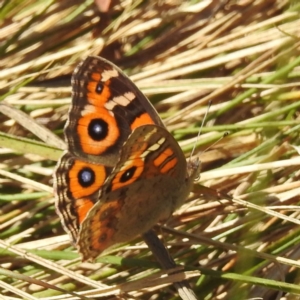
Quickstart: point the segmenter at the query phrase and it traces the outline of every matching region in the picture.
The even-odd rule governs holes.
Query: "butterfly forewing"
[[[90,56],[76,68],[72,77],[73,97],[68,121],[66,125],[65,132],[69,151],[79,157],[87,159],[92,162],[114,166],[118,156],[120,149],[134,128],[147,124],[156,124],[164,126],[156,112],[148,100],[122,71],[109,62],[101,58]]]
[[[130,241],[139,234],[146,232],[158,222],[168,218],[176,208],[180,206],[189,192],[191,184],[193,179],[188,177],[185,157],[176,141],[164,128],[154,125],[145,125],[134,130],[120,152],[120,159],[101,190],[100,199],[91,210],[83,223],[79,234],[78,247],[84,259],[97,257],[101,252],[117,243]]]

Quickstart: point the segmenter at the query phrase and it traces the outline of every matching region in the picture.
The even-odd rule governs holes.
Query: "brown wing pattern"
[[[181,205],[189,193],[196,171],[189,176],[187,170],[186,160],[178,144],[166,129],[153,125],[145,125],[134,130],[121,150],[120,159],[102,189],[99,201],[95,204],[82,224],[79,234],[78,247],[84,259],[95,258],[106,249],[116,244],[129,241],[148,230],[159,221],[168,218],[176,208]]]

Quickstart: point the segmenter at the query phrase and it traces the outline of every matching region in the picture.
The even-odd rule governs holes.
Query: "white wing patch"
[[[119,75],[118,71],[116,69],[113,69],[109,70],[104,70],[101,75],[102,78],[101,81],[105,82],[111,78],[114,77],[118,77]]]
[[[131,92],[127,92],[123,95],[115,97],[104,105],[107,110],[113,110],[114,107],[118,105],[125,107],[129,104],[130,104],[131,101],[136,98],[135,94]]]

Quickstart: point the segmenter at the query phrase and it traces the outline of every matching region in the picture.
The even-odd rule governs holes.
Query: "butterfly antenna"
[[[197,143],[199,140],[199,138],[202,132],[202,128],[204,127],[205,122],[207,118],[208,113],[212,104],[212,101],[209,101],[208,104],[208,106],[203,119],[199,130],[198,133],[197,137],[190,155],[190,161],[193,155],[194,155]]]
[[[222,140],[224,138],[229,135],[229,132],[227,131],[225,132],[224,132],[223,136],[222,136],[207,148],[202,152],[207,152],[209,150]]]
[[[190,161],[194,154],[196,147],[196,145],[198,141],[201,134],[202,129],[204,125],[210,108],[212,104],[212,101],[209,101],[208,104],[208,106],[203,119],[202,122],[201,126],[198,133],[197,138],[190,155]],[[206,152],[212,148],[224,138],[229,135],[229,131],[225,131],[227,132],[224,132],[223,136],[222,136],[207,148],[203,151],[203,153]]]

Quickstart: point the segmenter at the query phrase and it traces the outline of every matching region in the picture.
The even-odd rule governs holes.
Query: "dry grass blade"
[[[86,297],[96,299],[179,299],[173,284],[186,279],[198,299],[281,299],[293,300],[299,297],[300,252],[299,215],[300,186],[299,133],[300,126],[299,105],[300,36],[299,3],[290,0],[222,1],[108,1],[98,9],[99,1],[2,1],[0,9],[0,82],[1,90],[0,119],[0,299],[77,299]],[[62,133],[70,101],[70,77],[76,65],[88,55],[100,55],[114,62],[130,76],[155,105],[170,131],[179,142],[187,156],[196,142],[202,163],[201,186],[197,183],[193,193],[162,229],[157,229],[171,256],[169,268],[175,263],[181,266],[176,272],[158,271],[159,267],[148,248],[140,238],[97,259],[95,263],[81,262],[79,256],[70,245],[54,210],[52,173],[57,160],[65,146]],[[196,136],[210,100],[212,100],[207,122],[198,141]]]

